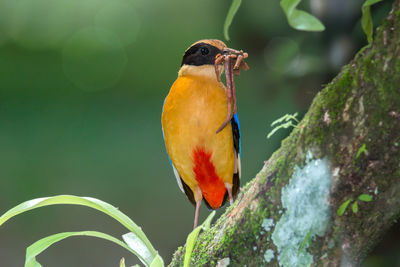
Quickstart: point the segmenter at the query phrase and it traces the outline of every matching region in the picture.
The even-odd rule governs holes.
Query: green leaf
[[[137,237],[146,249],[146,254],[138,258],[144,260],[146,265],[149,266],[155,259],[158,255],[158,253],[151,244],[144,233],[139,226],[138,226],[126,215],[113,206],[98,199],[87,197],[81,197],[70,195],[59,195],[59,196],[40,198],[35,199],[24,202],[9,210],[0,217],[0,226],[8,220],[13,217],[24,212],[37,208],[45,206],[63,204],[81,205],[98,210],[108,215],[118,221]]]
[[[216,213],[214,210],[207,218],[203,223],[201,226],[204,231],[206,231],[210,228],[211,222]]]
[[[225,20],[224,27],[224,35],[225,39],[229,41],[230,39],[228,31],[231,24],[235,15],[237,12],[240,6],[242,1],[240,0],[233,0],[228,12],[227,16]]]
[[[202,227],[198,226],[188,235],[186,242],[186,246],[184,262],[184,267],[188,267],[190,262],[191,254],[198,236],[201,230],[201,228]]]
[[[323,24],[317,18],[310,14],[304,11],[296,9],[301,0],[281,0],[280,4],[287,18],[289,25],[295,29],[299,30],[308,31],[323,31],[325,28]]]
[[[213,211],[207,218],[203,223],[203,224],[195,228],[188,236],[186,242],[186,247],[184,259],[184,267],[189,267],[192,252],[198,236],[201,230],[205,231],[209,229],[212,219],[215,215],[216,211]]]
[[[140,252],[140,256],[143,260],[141,261],[147,266],[156,267],[160,267],[164,266],[162,259],[159,255],[156,255],[156,257],[153,257],[152,253],[146,245],[138,236],[131,232],[130,233],[124,234],[122,237],[126,244],[133,250],[137,252]]]
[[[300,121],[296,118],[298,114],[297,112],[293,114],[286,114],[283,116],[277,119],[271,123],[271,126],[274,126],[275,124],[282,123],[283,121],[287,122],[291,120],[293,120],[297,122],[298,124],[299,122]]]
[[[55,234],[44,238],[37,241],[31,245],[27,248],[26,253],[25,267],[41,267],[42,265],[36,261],[36,257],[50,246],[55,243],[60,241],[66,238],[74,236],[88,236],[97,237],[103,239],[108,240],[117,244],[126,249],[132,253],[138,254],[123,242],[111,236],[104,233],[93,231],[82,231],[80,232],[67,232]]]
[[[296,128],[297,126],[291,121],[293,120],[297,123],[299,123],[299,120],[296,118],[298,114],[297,112],[293,114],[286,114],[271,123],[271,126],[281,123],[281,124],[272,129],[270,133],[268,133],[267,138],[268,139],[277,131],[282,128],[287,128],[291,127]]]
[[[125,259],[123,258],[121,258],[120,263],[120,267],[126,267],[125,264]]]
[[[164,267],[164,263],[163,260],[160,255],[157,255],[152,262],[149,267]]]
[[[358,150],[356,154],[356,159],[360,157],[359,156],[362,154],[360,153],[368,154],[368,152],[366,148],[366,144],[363,144]]]
[[[340,216],[342,216],[343,215],[347,208],[347,207],[352,200],[353,199],[348,199],[348,200],[341,204],[337,211],[337,215]]]
[[[362,194],[357,198],[360,200],[365,202],[369,202],[372,201],[372,196],[368,194]]]
[[[358,203],[359,202],[355,201],[352,206],[352,210],[355,215],[358,211]]]
[[[271,126],[274,126],[276,124],[284,122],[282,121],[286,121],[288,120],[290,115],[289,114],[285,114],[285,115],[277,119],[271,123]]]
[[[377,3],[383,1],[381,0],[366,0],[362,6],[362,13],[361,24],[364,31],[367,37],[368,43],[371,43],[373,39],[373,24],[370,9],[371,6]]]

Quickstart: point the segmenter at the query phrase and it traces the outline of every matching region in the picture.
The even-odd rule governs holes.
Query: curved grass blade
[[[34,243],[27,248],[26,252],[25,267],[41,267],[42,265],[36,261],[36,256],[37,256],[53,244],[69,237],[76,236],[90,236],[99,238],[107,240],[115,243],[126,249],[140,258],[140,256],[126,244],[118,239],[104,233],[93,231],[81,231],[79,232],[65,232],[52,235],[39,240]]]
[[[289,25],[295,29],[299,30],[308,31],[323,31],[325,28],[321,21],[312,15],[304,11],[296,9],[301,0],[281,0],[280,4],[287,18]]]
[[[164,267],[164,263],[163,260],[160,255],[157,255],[152,262],[149,267]]]
[[[213,217],[214,217],[216,213],[214,210],[207,218],[203,223],[203,224],[195,228],[188,236],[186,242],[186,247],[184,259],[184,267],[189,267],[192,252],[198,236],[201,230],[205,231],[209,229]]]
[[[201,230],[201,226],[197,226],[188,236],[186,242],[186,247],[184,261],[184,267],[188,267],[190,263],[191,255],[196,241],[199,234]]]
[[[309,240],[312,230],[311,228],[308,233],[304,239],[297,253],[297,257],[298,257],[300,253],[305,246],[307,243],[309,247],[310,240]]]
[[[125,259],[123,258],[121,258],[120,263],[120,267],[126,267],[125,263]]]
[[[138,237],[138,238],[148,250],[152,257],[143,257],[146,261],[146,265],[149,266],[152,262],[158,255],[158,253],[151,244],[144,233],[139,226],[138,226],[126,215],[120,211],[115,207],[101,200],[89,197],[81,197],[70,195],[60,195],[58,196],[39,198],[35,199],[24,202],[9,210],[4,214],[0,218],[0,226],[8,220],[17,215],[24,212],[37,208],[45,206],[63,204],[69,204],[86,206],[100,211],[108,215],[116,220],[126,227],[131,232]]]
[[[224,35],[225,39],[229,41],[230,39],[228,31],[231,24],[235,15],[237,12],[240,6],[242,1],[240,0],[233,0],[228,12],[227,16],[224,23]]]
[[[371,6],[377,3],[383,1],[381,0],[366,0],[362,6],[362,14],[361,23],[363,30],[365,33],[367,37],[368,43],[371,43],[373,39],[373,24],[370,9]]]
[[[140,240],[138,236],[131,232],[122,236],[123,239],[128,246],[135,251],[141,255],[144,259],[144,264],[146,261],[146,263],[150,262],[150,267],[163,267],[164,263],[161,257],[158,255],[154,257],[148,247]]]

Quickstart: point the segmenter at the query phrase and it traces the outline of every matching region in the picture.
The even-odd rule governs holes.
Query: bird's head
[[[223,54],[227,47],[224,42],[214,39],[205,39],[196,42],[191,45],[185,52],[182,61],[181,68],[178,75],[181,76],[187,75],[204,76],[210,76],[210,78],[216,78],[215,69],[214,65],[217,54]],[[221,64],[221,69],[220,74],[223,70],[223,67]]]

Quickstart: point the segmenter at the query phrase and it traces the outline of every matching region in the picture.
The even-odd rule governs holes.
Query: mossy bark
[[[311,151],[314,158],[327,158],[330,163],[332,184],[329,196],[329,204],[332,211],[330,224],[324,235],[314,238],[307,250],[313,257],[312,266],[357,266],[399,216],[400,208],[400,0],[396,0],[390,13],[378,29],[373,44],[363,48],[348,65],[344,67],[339,75],[316,96],[308,112],[289,137],[282,141],[282,147],[274,153],[256,177],[244,187],[235,202],[215,224],[211,229],[201,234],[192,254],[190,266],[216,266],[221,259],[229,258],[230,266],[279,266],[279,252],[271,237],[274,226],[271,231],[265,231],[262,224],[265,218],[273,219],[275,223],[282,217],[282,190],[288,183],[295,170],[295,166],[304,166],[307,152]],[[342,203],[349,199],[356,200],[360,194],[369,194],[373,198],[371,202],[358,201],[358,212],[354,213],[350,205],[341,217],[336,212]],[[182,266],[185,248],[181,247],[175,253],[170,266]],[[268,250],[272,250],[275,256],[267,264],[264,254]]]

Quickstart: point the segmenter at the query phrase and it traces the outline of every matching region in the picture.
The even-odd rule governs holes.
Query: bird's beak
[[[238,54],[243,53],[243,51],[239,51],[231,48],[224,48],[222,51],[222,55],[227,55]]]

